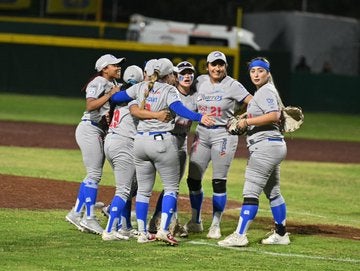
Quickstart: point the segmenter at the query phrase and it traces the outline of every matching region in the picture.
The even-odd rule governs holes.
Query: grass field
[[[79,232],[63,221],[67,210],[50,210],[44,211],[34,210],[0,209],[0,270],[180,270],[360,270],[360,245],[359,240],[332,238],[308,234],[292,234],[290,246],[263,246],[258,243],[269,230],[269,224],[260,223],[261,218],[272,217],[266,200],[263,196],[260,200],[260,208],[257,218],[251,226],[248,235],[251,244],[247,248],[227,249],[218,247],[215,241],[206,239],[206,233],[192,235],[175,248],[166,246],[161,243],[154,243],[139,245],[133,240],[126,242],[103,242],[99,236]],[[282,164],[282,191],[287,202],[289,223],[341,225],[360,228],[360,207],[358,193],[360,189],[360,164],[320,163],[285,161]],[[0,151],[0,174],[5,174],[71,181],[79,181],[84,175],[80,152],[76,150],[65,150],[11,147],[1,146]],[[0,94],[0,120],[33,121],[66,124],[76,124],[81,116],[84,104],[82,100],[51,97],[37,97],[22,95]],[[293,137],[355,141],[360,141],[359,116],[305,113],[305,124]],[[243,159],[235,159],[230,170],[228,187],[229,199],[240,200],[243,182],[244,167],[247,162]],[[230,234],[236,227],[238,216],[238,210],[226,210],[221,228],[224,235]],[[204,178],[204,189],[206,197],[211,195],[211,184],[207,180],[211,179],[211,167]],[[112,171],[106,163],[103,185],[112,185]],[[184,222],[190,217],[187,211],[181,209],[180,218]],[[210,217],[204,216],[205,229],[209,226]],[[181,193],[186,193],[185,181],[181,183]],[[321,125],[322,131],[314,131],[316,124]],[[160,191],[161,187],[158,181],[155,189]],[[106,222],[101,216],[101,222],[104,226]]]

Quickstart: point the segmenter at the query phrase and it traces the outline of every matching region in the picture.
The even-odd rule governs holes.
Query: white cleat
[[[224,247],[242,247],[248,245],[249,242],[246,235],[244,234],[239,235],[236,231],[228,236],[223,240],[218,242],[218,245]]]
[[[289,233],[285,233],[285,235],[283,236],[281,236],[274,231],[274,232],[269,233],[272,234],[267,238],[262,240],[261,242],[262,244],[271,245],[286,245],[290,244],[290,242]]]
[[[102,239],[105,241],[112,241],[129,240],[129,237],[125,236],[118,232],[114,231],[111,231],[109,234],[108,232],[104,230],[102,234]]]
[[[97,217],[88,218],[85,216],[81,219],[80,223],[80,227],[81,226],[91,232],[97,234],[101,235],[103,233],[104,229],[100,226],[99,221],[95,218]]]
[[[87,230],[83,228],[80,224],[81,219],[83,214],[75,212],[73,208],[72,209],[65,217],[65,220],[72,224],[79,230],[83,232],[87,232]]]
[[[139,232],[137,240],[138,243],[146,243],[156,241],[156,238],[155,234],[151,233]]]
[[[219,239],[221,236],[221,231],[219,226],[211,226],[207,235],[207,238],[212,239]]]

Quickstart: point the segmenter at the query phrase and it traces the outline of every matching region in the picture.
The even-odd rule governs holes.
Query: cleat
[[[75,209],[73,209],[65,216],[65,220],[72,224],[79,230],[83,232],[86,232],[87,230],[83,228],[80,224],[81,218],[82,220],[82,213],[78,213],[73,210]]]
[[[104,230],[102,234],[102,239],[105,241],[116,241],[125,240],[129,240],[129,237],[123,235],[118,232],[114,231],[111,231],[109,234],[108,232]]]
[[[156,236],[156,239],[164,242],[169,245],[173,246],[177,246],[178,244],[178,242],[174,237],[169,231],[167,231],[161,229],[157,232]]]
[[[248,245],[249,242],[246,235],[244,234],[238,234],[236,231],[228,236],[223,240],[218,242],[218,245],[222,247],[242,247]]]
[[[148,232],[155,234],[156,234],[160,227],[161,218],[161,214],[154,216],[150,219],[148,226]]]
[[[198,223],[194,222],[191,220],[184,225],[184,229],[189,233],[191,232],[194,233],[198,233],[203,232],[203,226],[202,222]]]
[[[278,234],[274,231],[272,232],[271,232],[267,235],[272,234],[267,238],[262,240],[261,242],[262,244],[271,245],[286,245],[290,244],[290,242],[289,233],[285,233],[284,237]]]
[[[146,243],[156,241],[156,237],[155,234],[150,233],[140,232],[138,235],[138,237],[137,242],[140,243]]]
[[[221,236],[221,231],[219,226],[211,226],[207,235],[207,238],[214,239],[219,239]]]
[[[96,217],[88,218],[85,216],[81,219],[80,223],[80,227],[81,226],[86,229],[92,233],[93,233],[97,234],[102,235],[102,234],[104,230],[100,225],[98,219],[97,221]]]
[[[180,224],[178,219],[176,219],[170,224],[169,229],[170,233],[174,236],[182,237],[183,238],[188,237],[188,233],[184,226]]]
[[[129,238],[133,238],[137,236],[138,235],[138,231],[135,229],[131,228],[127,229],[126,228],[122,228],[117,232],[120,234],[124,236],[127,236]]]

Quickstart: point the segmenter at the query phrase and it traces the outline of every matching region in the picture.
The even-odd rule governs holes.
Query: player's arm
[[[150,110],[140,109],[140,107],[136,104],[132,104],[129,109],[131,114],[132,115],[137,118],[140,119],[156,119],[163,122],[169,122],[170,118],[171,120],[171,115],[169,110],[163,110],[156,112],[148,111]]]
[[[175,101],[169,105],[169,108],[173,111],[178,115],[185,118],[190,119],[190,120],[199,122],[207,126],[211,126],[215,123],[214,122],[213,118],[207,115],[203,115],[199,113],[195,112],[192,111],[187,108],[179,101]]]
[[[115,104],[120,104],[125,102],[129,102],[134,99],[132,98],[128,95],[126,91],[120,91],[114,94],[115,95],[110,96],[111,98],[111,102]]]
[[[248,104],[249,104],[249,103],[253,97],[250,93],[249,95],[248,95],[243,99],[243,103]]]
[[[103,106],[116,92],[117,94],[119,90],[119,86],[115,86],[107,93],[98,98],[87,98],[86,101],[86,109],[87,111],[91,111],[96,110]]]
[[[259,126],[277,123],[279,122],[281,113],[278,111],[272,111],[263,115],[251,118],[243,119],[240,120],[238,124],[239,127],[242,128],[244,127],[253,125],[254,126]]]

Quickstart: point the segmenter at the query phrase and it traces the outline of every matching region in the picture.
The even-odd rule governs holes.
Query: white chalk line
[[[285,253],[271,252],[252,248],[246,247],[221,247],[221,248],[236,250],[241,251],[252,252],[254,253],[268,255],[282,257],[303,258],[317,260],[331,261],[338,262],[359,263],[360,263],[360,259],[342,258],[337,258],[318,256],[305,255],[303,254]],[[187,243],[193,244],[196,245],[204,245],[214,247],[219,247],[218,245],[206,242],[203,240],[198,241],[194,240],[196,241],[188,241]]]

